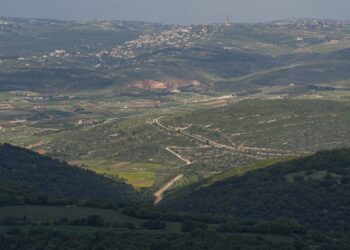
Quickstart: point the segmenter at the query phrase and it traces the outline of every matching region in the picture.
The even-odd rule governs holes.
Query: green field
[[[69,219],[75,219],[84,218],[90,215],[94,214],[99,215],[106,220],[111,221],[115,221],[120,220],[136,222],[142,222],[142,220],[138,220],[124,215],[117,211],[110,210],[104,209],[93,208],[79,207],[70,207],[38,206],[13,206],[0,208],[0,216],[2,219],[6,216],[22,217],[25,215],[28,220],[36,222],[51,222],[62,217],[65,217]]]
[[[303,155],[322,149],[349,146],[349,128],[350,78],[349,71],[350,25],[346,22],[339,23],[331,20],[294,20],[267,23],[223,25],[218,24],[171,27],[167,25],[135,22],[96,21],[90,22],[67,22],[51,20],[10,18],[0,31],[2,42],[0,46],[0,143],[9,143],[34,150],[40,153],[85,167],[110,177],[121,177],[138,189],[147,188],[156,189],[179,174],[185,174],[183,178],[172,187],[179,187],[224,171],[231,167],[244,165],[259,160],[277,158],[289,155]],[[141,36],[151,34],[161,39],[169,30],[176,33],[173,43],[150,44]],[[187,37],[175,30],[184,28],[190,30]],[[62,55],[56,55],[56,50],[66,50]],[[162,127],[154,119],[160,119]],[[129,53],[121,56],[120,51]],[[185,159],[192,163],[188,166]]]
[[[23,101],[23,97],[18,97],[11,102],[16,109],[5,112],[0,138],[0,142],[6,142],[35,150],[40,153],[56,157],[74,164],[92,169],[98,173],[113,177],[122,177],[137,188],[157,187],[179,173],[186,173],[183,184],[223,171],[229,167],[236,166],[262,159],[279,157],[285,155],[295,155],[306,154],[322,149],[349,146],[349,94],[345,91],[328,91],[315,94],[305,92],[280,98],[274,91],[280,91],[279,87],[247,96],[226,98],[216,97],[203,97],[196,102],[199,95],[182,95],[182,103],[167,103],[168,107],[133,109],[127,110],[119,107],[130,104],[130,99],[120,100],[116,108],[93,105],[99,102],[89,98],[84,101],[39,101],[27,104]],[[167,146],[173,148],[174,152],[192,161],[191,166],[181,166],[185,163],[175,155],[166,150]],[[32,109],[34,105],[45,105],[48,109],[39,113]],[[171,130],[165,129],[154,123],[154,119],[161,117],[160,122]],[[231,148],[216,147],[211,141],[226,146]],[[2,101],[13,96],[4,95]],[[199,136],[206,139],[199,140],[192,136]],[[66,110],[62,114],[56,110]]]
[[[70,161],[69,164],[76,165],[90,169],[96,172],[96,173],[112,177],[118,177],[123,179],[127,182],[131,184],[136,188],[147,188],[152,187],[155,183],[157,178],[156,173],[161,171],[165,171],[172,167],[166,164],[150,163],[140,163],[124,162],[116,163],[110,162],[103,160],[82,160],[78,161]]]

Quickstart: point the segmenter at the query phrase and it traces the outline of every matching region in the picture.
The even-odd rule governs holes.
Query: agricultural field
[[[113,178],[122,178],[139,190],[149,188],[152,192],[186,185],[224,171],[230,167],[239,166],[259,160],[309,154],[318,150],[349,146],[349,130],[350,80],[349,69],[350,23],[325,20],[294,20],[255,24],[224,24],[176,26],[135,22],[100,21],[88,22],[67,22],[51,20],[9,18],[0,30],[1,41],[0,50],[0,143],[9,143],[30,149]]]
[[[2,142],[8,142],[67,161],[71,164],[91,169],[106,176],[123,178],[136,188],[156,188],[180,174],[185,174],[173,187],[184,185],[223,171],[231,166],[238,166],[258,160],[309,154],[318,150],[349,146],[349,121],[350,91],[327,91],[316,93],[308,92],[288,94],[285,88],[283,96],[279,87],[273,87],[245,95],[236,95],[208,96],[196,94],[179,95],[173,99],[163,100],[159,106],[133,107],[129,104],[136,102],[131,98],[112,98],[101,102],[98,98],[71,100],[41,100],[28,103],[22,101],[24,97],[11,98],[11,94],[4,95],[3,100],[10,97],[14,109],[1,111],[4,116],[0,137]],[[35,106],[47,107],[41,110],[34,109]]]
[[[74,207],[65,207],[59,206],[55,207],[41,206],[35,206],[26,205],[22,206],[18,206],[6,207],[0,208],[0,216],[2,220],[5,216],[10,214],[15,217],[23,217],[23,215],[26,215],[27,219],[31,221],[39,221],[48,223],[53,221],[64,217],[71,220],[74,219],[84,218],[92,214],[100,215],[102,218],[107,219],[112,221],[116,220],[120,220],[138,222],[143,221],[124,215],[118,211],[103,209],[94,208]]]
[[[262,23],[234,23],[199,25],[166,25],[154,23],[106,20],[81,22],[0,17],[0,249],[86,249],[90,248],[107,249],[193,249],[305,249],[309,246],[315,249],[349,249],[348,222],[350,123],[350,22],[315,19],[293,19]]]

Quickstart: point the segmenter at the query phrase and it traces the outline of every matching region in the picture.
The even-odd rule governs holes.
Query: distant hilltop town
[[[252,24],[233,24],[228,16],[224,23],[220,23],[205,25],[189,25],[185,26],[177,25],[165,25],[152,23],[121,21],[102,21],[80,22],[71,22],[41,19],[25,19],[0,17],[0,29],[4,32],[26,30],[28,27],[40,25],[45,27],[54,32],[58,30],[68,30],[73,27],[78,33],[80,28],[83,30],[87,27],[92,27],[104,30],[125,30],[129,31],[138,30],[137,36],[106,46],[91,46],[88,41],[80,40],[72,47],[55,47],[43,53],[29,55],[24,53],[20,53],[17,58],[18,63],[26,67],[38,66],[43,67],[51,63],[56,66],[75,60],[91,63],[91,67],[102,68],[105,66],[112,65],[116,67],[120,64],[137,59],[141,55],[145,55],[161,49],[190,49],[204,43],[210,43],[213,37],[219,37],[224,36],[225,43],[220,40],[215,41],[217,47],[227,50],[233,50],[237,48],[237,43],[242,42],[241,47],[249,46],[242,41],[239,32],[250,32],[249,30],[256,32],[262,29],[269,29],[287,30],[296,28],[300,31],[298,35],[289,42],[295,42],[301,44],[311,41],[302,36],[304,29],[306,34],[311,34],[309,32],[324,30],[334,35],[323,37],[322,32],[317,34],[320,36],[312,39],[319,39],[318,43],[330,43],[335,44],[344,38],[337,33],[327,31],[334,31],[350,26],[350,22],[329,20],[309,19],[296,19],[280,20],[272,22]],[[232,39],[225,40],[225,32],[229,32],[228,34]],[[258,46],[269,46],[271,45],[259,43]],[[0,65],[4,62],[0,57]],[[234,38],[237,31],[237,39]],[[18,35],[18,39],[22,38]]]

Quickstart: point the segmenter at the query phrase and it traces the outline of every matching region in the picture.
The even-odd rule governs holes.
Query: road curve
[[[170,149],[170,147],[166,147],[165,149],[169,152],[171,153],[186,163],[186,165],[190,165],[191,163],[191,161],[183,157],[177,153]]]

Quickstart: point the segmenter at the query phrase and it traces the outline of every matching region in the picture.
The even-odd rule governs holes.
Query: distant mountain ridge
[[[0,18],[0,60],[5,69],[0,72],[1,91],[26,90],[50,93],[66,91],[76,93],[80,91],[112,89],[116,93],[123,94],[123,88],[132,82],[150,80],[162,82],[189,79],[201,82],[206,86],[201,92],[222,91],[234,91],[238,89],[250,89],[260,87],[293,84],[303,86],[310,84],[335,84],[340,81],[350,79],[348,72],[348,54],[344,49],[350,49],[349,22],[317,19],[296,19],[262,23],[190,25],[166,25],[151,23],[112,20],[79,22],[75,21],[62,21],[42,19]],[[185,91],[199,91],[194,89]]]

